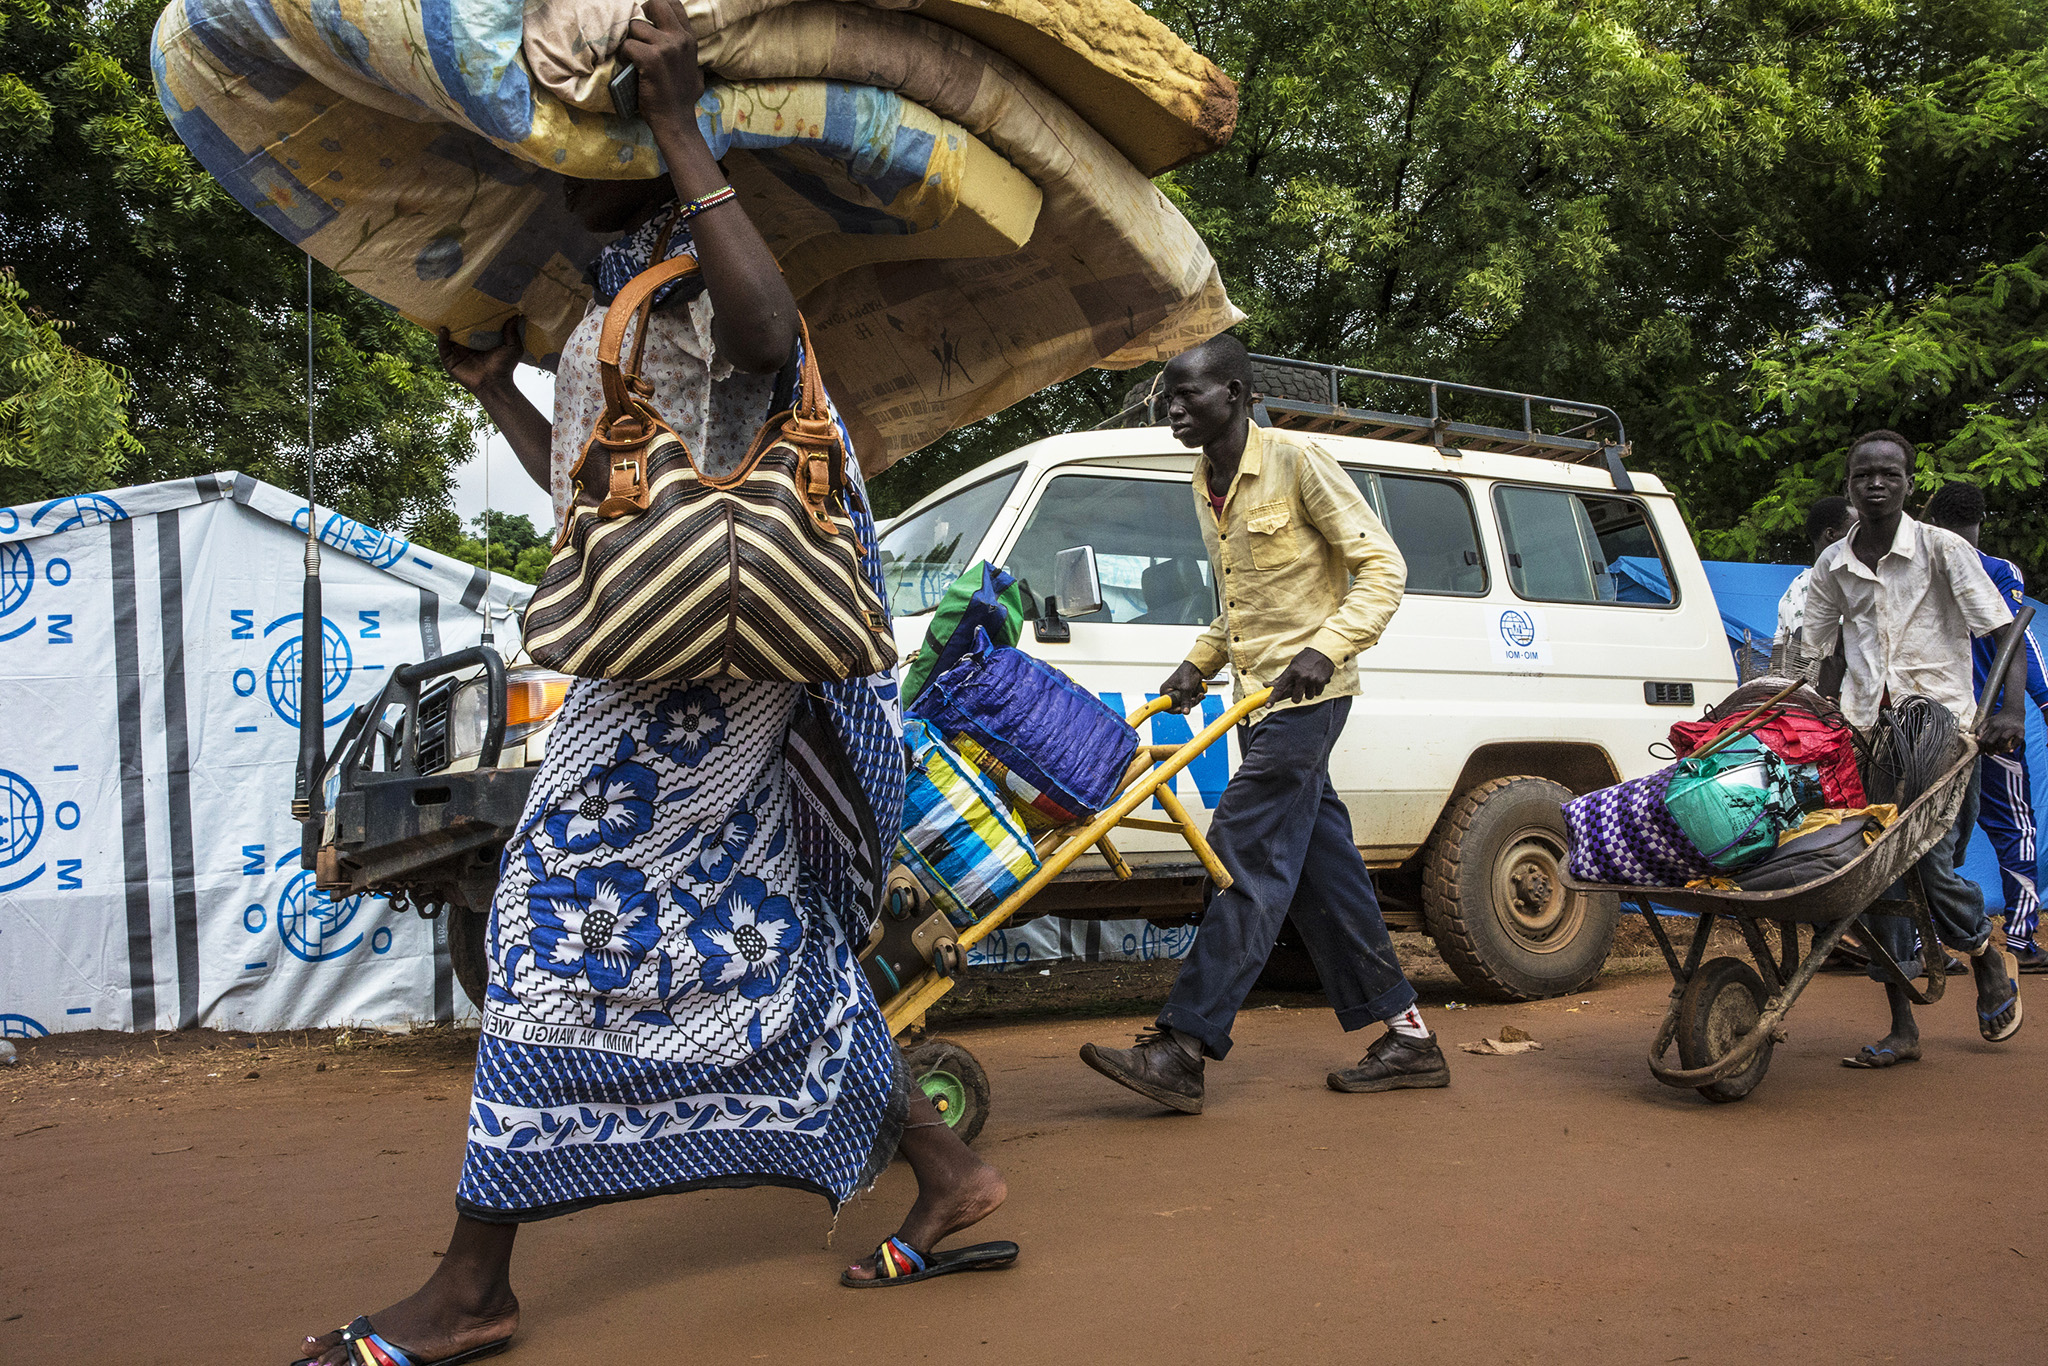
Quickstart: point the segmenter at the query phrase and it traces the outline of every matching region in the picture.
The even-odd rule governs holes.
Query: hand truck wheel
[[[985,1070],[969,1051],[948,1039],[930,1039],[903,1051],[914,1084],[927,1097],[963,1143],[972,1144],[987,1120],[990,1102],[990,1090]]]

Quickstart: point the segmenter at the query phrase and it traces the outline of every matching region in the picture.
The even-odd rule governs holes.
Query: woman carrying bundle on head
[[[919,1196],[897,1234],[841,1277],[847,1285],[898,1285],[949,1271],[1010,1265],[1017,1248],[1004,1242],[939,1254],[935,1245],[998,1208],[1006,1188],[913,1090],[857,960],[879,868],[895,841],[905,779],[893,680],[887,669],[843,682],[755,681],[683,673],[645,682],[617,676],[580,678],[559,714],[517,834],[508,846],[490,923],[491,979],[453,1235],[444,1259],[417,1293],[333,1333],[305,1339],[301,1359],[327,1366],[427,1366],[491,1355],[508,1344],[519,1318],[508,1269],[519,1224],[618,1200],[711,1187],[790,1185],[839,1202],[872,1183],[900,1147],[918,1178]],[[622,234],[596,263],[597,300],[561,352],[553,427],[511,382],[522,348],[516,324],[487,352],[442,339],[443,364],[483,403],[533,477],[551,489],[561,525],[598,495],[650,477],[626,461],[576,474],[594,427],[639,402],[668,425],[710,482],[735,472],[754,455],[765,415],[799,407],[844,442],[801,347],[798,310],[760,233],[732,197],[693,117],[703,82],[692,33],[676,0],[652,0],[619,51],[639,72],[641,108],[670,171],[667,179],[571,183],[568,206],[592,231]],[[598,358],[608,307],[643,270],[687,255],[696,265],[660,287],[643,319],[637,385]],[[845,459],[844,507],[879,605],[879,573],[856,461]]]

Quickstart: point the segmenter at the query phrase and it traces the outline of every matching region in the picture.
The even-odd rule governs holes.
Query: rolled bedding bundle
[[[1238,321],[1204,244],[1146,174],[1222,144],[1234,119],[1234,90],[1220,73],[1126,0],[987,4],[931,0],[914,16],[845,3],[694,2],[687,7],[715,80],[698,105],[698,123],[784,269],[809,321],[824,374],[870,474],[943,434],[1092,365],[1127,366],[1172,354]],[[355,0],[171,0],[152,38],[158,95],[179,135],[210,172],[274,229],[412,320],[487,345],[511,316],[526,317],[528,359],[550,367],[591,296],[583,272],[601,245],[562,209],[562,177],[634,179],[663,173],[647,126],[613,113],[596,97],[629,8],[595,1],[423,0],[418,6],[371,6]]]

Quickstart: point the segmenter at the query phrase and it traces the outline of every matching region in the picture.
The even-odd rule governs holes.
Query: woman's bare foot
[[[509,1338],[517,1327],[520,1306],[508,1283],[509,1257],[517,1225],[491,1225],[460,1217],[448,1251],[430,1279],[415,1294],[368,1316],[377,1334],[424,1366]],[[327,1366],[351,1366],[352,1358],[338,1331],[304,1339],[297,1357]]]
[[[1003,1204],[1008,1190],[1001,1173],[975,1155],[942,1122],[928,1100],[920,1095],[912,1104],[901,1150],[918,1178],[919,1195],[895,1236],[921,1253],[932,1252],[941,1241],[981,1221]],[[847,1276],[854,1280],[872,1280],[878,1276],[872,1256],[847,1268]]]

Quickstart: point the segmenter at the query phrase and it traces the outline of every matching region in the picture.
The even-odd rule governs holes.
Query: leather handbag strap
[[[699,267],[694,256],[685,255],[662,261],[635,275],[615,296],[607,312],[597,345],[601,378],[607,402],[606,422],[629,415],[634,384],[639,378],[639,364],[642,345],[636,345],[633,361],[623,373],[619,364],[624,336],[629,321],[640,319],[638,339],[644,346],[645,320],[655,294],[664,285],[698,271]]]

